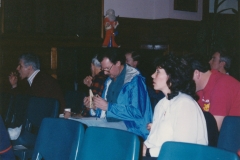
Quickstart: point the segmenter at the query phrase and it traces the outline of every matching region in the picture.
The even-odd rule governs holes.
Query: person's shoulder
[[[194,99],[189,95],[184,93],[178,92],[180,93],[176,96],[176,100],[193,100],[194,102]],[[175,98],[175,97],[174,96],[174,98]]]
[[[184,93],[181,93],[181,91],[177,97],[176,95],[176,99],[173,100],[174,108],[177,110],[183,110],[187,111],[192,114],[192,113],[196,113],[197,109],[198,111],[200,107],[199,106],[197,102],[190,96]]]
[[[136,69],[128,65],[125,65],[126,69],[125,78],[125,83],[128,82],[134,82],[134,81],[139,79],[142,78],[142,77],[139,71]]]
[[[184,93],[182,93],[180,92],[177,96],[173,98],[173,101],[177,103],[191,103],[195,104],[196,102],[191,96]]]
[[[215,77],[216,75],[216,84],[220,85],[224,84],[233,85],[239,85],[240,83],[238,80],[231,76],[226,74],[224,74],[220,72],[214,71],[213,73]]]
[[[36,81],[49,81],[56,82],[57,80],[50,75],[45,73],[41,71],[39,72],[38,72],[34,79]]]

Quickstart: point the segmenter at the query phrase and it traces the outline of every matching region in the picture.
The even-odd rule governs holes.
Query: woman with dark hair
[[[195,93],[195,85],[192,76],[190,68],[187,63],[187,62],[172,55],[167,55],[155,61],[156,71],[152,76],[154,89],[162,91],[164,93],[165,97],[158,102],[155,108],[153,119],[153,122],[147,126],[150,131],[149,135],[144,143],[143,150],[143,156],[158,157],[162,144],[167,141],[174,141],[191,143],[207,145],[208,141],[206,123],[204,116],[201,109],[195,101],[197,97]]]

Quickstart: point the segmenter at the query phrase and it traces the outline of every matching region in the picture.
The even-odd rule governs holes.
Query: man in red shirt
[[[222,73],[217,70],[210,70],[207,61],[203,58],[194,56],[190,56],[186,58],[190,64],[193,70],[193,78],[195,82],[196,86],[196,91],[199,97],[198,103],[204,111],[210,112],[215,118],[219,129],[220,130],[223,120],[225,116],[240,116],[240,85],[239,81],[228,75]]]

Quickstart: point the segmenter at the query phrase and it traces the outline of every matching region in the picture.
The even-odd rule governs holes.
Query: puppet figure
[[[103,47],[121,47],[117,45],[115,41],[115,35],[114,31],[117,27],[119,25],[118,21],[116,21],[115,11],[112,9],[110,9],[106,11],[106,15],[104,19],[105,34],[105,38],[103,43],[102,46]]]

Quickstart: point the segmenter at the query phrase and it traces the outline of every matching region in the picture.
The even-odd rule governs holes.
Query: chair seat
[[[177,142],[172,142],[168,141],[170,142],[166,142],[163,144],[158,157],[158,160],[177,160],[181,159],[186,160],[238,160],[238,158],[236,154],[223,150],[213,147],[202,145],[189,143]]]

